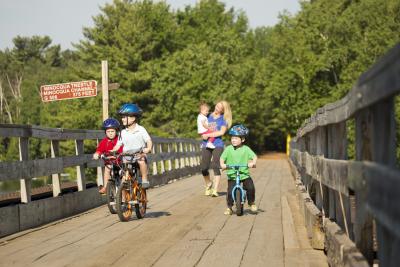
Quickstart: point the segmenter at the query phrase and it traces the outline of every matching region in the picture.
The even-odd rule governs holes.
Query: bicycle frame
[[[101,157],[103,160],[106,168],[110,169],[110,180],[114,181],[118,187],[120,183],[120,179],[117,179],[115,178],[120,177],[120,170],[122,170],[122,168],[119,162],[118,161],[119,159],[120,158],[109,155],[103,154]],[[111,167],[106,166],[110,163]]]
[[[244,167],[248,168],[248,166],[246,165],[227,165],[228,168],[233,169],[236,171],[236,184],[233,188],[231,192],[232,198],[235,202],[235,192],[238,188],[241,192],[241,204],[244,204],[246,197],[246,191],[242,186],[240,182],[240,174],[239,169],[240,167]]]
[[[137,164],[137,160],[140,159],[136,156],[138,155],[126,154],[122,154],[119,156],[123,157],[124,156],[128,156],[129,159],[124,159],[121,167],[122,173],[121,178],[122,176],[122,183],[128,183],[129,193],[133,196],[133,200],[129,201],[129,204],[136,204],[138,203],[138,199],[136,199],[136,195],[138,188],[139,190],[139,185],[141,182],[140,170],[138,165]]]

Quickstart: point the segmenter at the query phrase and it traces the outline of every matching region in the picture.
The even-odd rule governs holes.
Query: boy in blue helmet
[[[225,148],[220,158],[220,164],[222,169],[226,169],[228,165],[247,165],[249,168],[240,168],[240,179],[246,192],[249,206],[252,212],[257,212],[257,207],[255,203],[255,189],[254,184],[248,169],[256,166],[257,156],[249,147],[243,144],[247,135],[248,135],[249,131],[244,125],[234,125],[229,131],[229,135],[231,135],[231,145]],[[224,214],[229,216],[233,213],[232,209],[233,203],[231,192],[236,183],[236,171],[230,168],[227,172],[228,179],[227,200],[227,208]]]
[[[142,187],[147,189],[150,185],[148,179],[148,168],[145,154],[150,153],[152,149],[152,141],[146,129],[138,124],[138,121],[142,114],[142,110],[140,109],[138,105],[129,103],[122,105],[118,113],[122,118],[122,122],[125,128],[121,132],[120,137],[116,145],[112,151],[117,151],[123,144],[123,152],[132,151],[142,151],[142,157],[138,160],[138,164],[140,169],[142,180]]]
[[[93,159],[99,159],[101,154],[109,153],[113,149],[117,143],[120,124],[117,119],[111,118],[107,118],[103,123],[103,128],[105,131],[106,137],[101,140],[97,147],[96,151],[93,155]],[[104,174],[104,185],[99,191],[99,193],[104,194],[106,193],[106,187],[109,179],[111,175],[110,172],[111,168],[110,163],[106,163]],[[121,147],[118,152],[122,152],[122,147]]]

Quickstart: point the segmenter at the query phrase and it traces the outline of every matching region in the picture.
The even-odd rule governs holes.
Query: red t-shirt
[[[97,150],[96,148],[96,153],[101,154],[106,154],[114,148],[117,143],[118,139],[118,136],[111,140],[110,139],[106,137],[103,139],[101,141],[98,145]],[[123,146],[122,146],[118,149],[117,153],[122,153],[123,150]],[[109,162],[108,162],[106,163],[111,163]]]

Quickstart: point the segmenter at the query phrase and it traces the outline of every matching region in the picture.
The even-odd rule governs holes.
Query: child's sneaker
[[[207,142],[206,147],[211,149],[215,149],[215,145],[213,143],[209,142]]]
[[[250,204],[250,210],[253,212],[257,212],[258,208],[257,208],[256,204],[252,204],[251,206]]]
[[[232,215],[233,213],[232,209],[231,208],[227,208],[224,213],[224,215]]]
[[[150,186],[150,185],[149,181],[142,181],[142,188],[145,189],[149,188]]]
[[[205,191],[205,196],[211,196],[213,190],[212,189],[212,183],[209,184],[209,185],[204,188],[206,188]]]
[[[212,191],[211,192],[211,196],[214,197],[218,197],[219,195],[216,189],[211,189]]]

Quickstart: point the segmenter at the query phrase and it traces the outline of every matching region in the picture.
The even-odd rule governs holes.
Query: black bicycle
[[[110,178],[106,186],[106,195],[107,205],[110,211],[110,213],[115,214],[117,213],[116,206],[116,197],[119,186],[120,188],[121,180],[121,167],[119,162],[120,160],[118,156],[109,154],[102,154],[101,157],[105,163],[105,167],[110,169]]]

